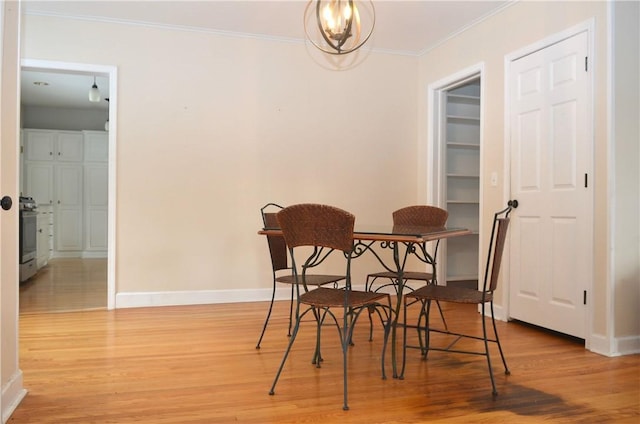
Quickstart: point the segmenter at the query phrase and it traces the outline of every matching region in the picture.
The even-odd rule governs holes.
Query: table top
[[[431,227],[425,226],[375,225],[360,225],[356,224],[354,231],[354,239],[360,240],[379,241],[389,241],[413,243],[420,243],[435,240],[471,234],[470,230],[463,228]],[[278,228],[264,228],[257,233],[261,235],[282,235],[282,231]]]

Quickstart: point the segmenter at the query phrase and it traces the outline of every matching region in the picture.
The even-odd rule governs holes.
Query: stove
[[[19,204],[19,276],[20,282],[26,281],[36,273],[37,269],[37,204],[32,197],[20,197]]]

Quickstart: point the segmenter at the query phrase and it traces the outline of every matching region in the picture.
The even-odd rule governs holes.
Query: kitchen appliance
[[[20,282],[26,281],[36,273],[37,269],[37,204],[32,197],[20,197],[19,202],[19,278]]]

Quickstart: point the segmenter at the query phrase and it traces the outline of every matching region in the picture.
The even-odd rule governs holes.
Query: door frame
[[[585,306],[585,347],[589,349],[591,340],[593,317],[593,301],[595,274],[594,259],[594,250],[595,246],[593,229],[595,209],[595,194],[594,186],[596,179],[594,165],[595,146],[594,93],[594,71],[595,19],[593,18],[559,32],[548,36],[536,42],[505,55],[504,62],[504,141],[504,159],[505,191],[504,196],[505,202],[510,199],[511,189],[511,126],[510,122],[511,106],[510,101],[511,95],[509,83],[512,75],[511,68],[512,62],[583,32],[587,33],[588,47],[587,45],[588,64],[590,71],[587,77],[589,86],[587,114],[591,122],[587,129],[588,138],[590,142],[589,165],[592,184],[590,203],[591,207],[590,221],[592,246],[590,253],[591,273],[591,280],[587,284],[589,297]],[[511,288],[509,284],[504,284],[503,305],[505,318],[510,318],[510,292]],[[510,257],[509,250],[505,249],[504,259],[502,263],[502,275],[509,275],[510,269]]]
[[[445,98],[446,92],[477,78],[480,78],[480,149],[479,153],[480,161],[480,176],[483,176],[484,163],[483,156],[485,75],[485,62],[479,62],[432,83],[428,85],[427,101],[430,111],[427,116],[427,126],[430,130],[427,135],[427,148],[426,155],[431,166],[427,168],[427,174],[423,177],[431,183],[427,185],[426,202],[446,209],[446,202],[443,189],[446,179],[442,172],[445,158],[443,151],[443,147],[445,143],[443,127],[446,119],[446,105]],[[442,255],[446,253],[446,249],[441,249],[436,267],[436,275],[446,275],[446,258],[442,261]],[[483,187],[480,183],[479,192],[479,221],[483,224]],[[484,242],[482,230],[478,236],[479,252],[483,251]],[[478,276],[482,271],[482,255],[480,253],[478,263]]]
[[[32,59],[21,59],[21,71],[25,70],[43,72],[64,72],[91,75],[104,76],[109,78],[109,120],[108,143],[108,198],[107,271],[107,310],[115,309],[116,285],[116,202],[116,169],[117,99],[117,66],[62,62]]]

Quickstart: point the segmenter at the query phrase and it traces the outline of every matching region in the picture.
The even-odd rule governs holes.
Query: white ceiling
[[[76,17],[86,19],[137,24],[147,24],[189,28],[242,35],[250,35],[275,39],[304,40],[303,17],[306,1],[300,0],[277,1],[273,0],[229,0],[225,1],[163,0],[111,1],[98,0],[68,1],[50,0],[46,1],[24,0],[23,13]],[[365,47],[377,50],[390,51],[402,54],[419,55],[487,16],[507,6],[512,0],[487,1],[481,0],[459,1],[455,0],[435,1],[374,0],[376,19],[375,31]],[[107,103],[103,100],[98,104],[89,104],[88,91],[93,83],[93,75],[69,75],[22,71],[22,104],[27,105],[59,106],[80,108],[91,107],[107,108]],[[108,80],[104,77],[98,77],[97,84],[102,93],[108,93]],[[33,85],[36,80],[50,83],[47,87]]]

